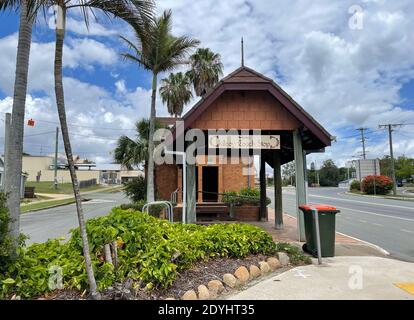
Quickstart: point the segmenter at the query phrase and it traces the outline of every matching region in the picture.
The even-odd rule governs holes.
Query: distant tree
[[[295,183],[295,174],[296,172],[295,161],[292,161],[282,166],[282,170],[283,182],[284,185],[294,185]]]
[[[340,181],[340,176],[338,167],[337,167],[333,161],[333,160],[330,159],[325,161],[319,171],[320,177],[320,185],[323,186],[332,186],[336,187]]]
[[[221,61],[221,56],[218,54],[213,52],[208,48],[199,48],[190,58],[190,65],[191,69],[188,73],[193,83],[194,88],[197,96],[202,96],[206,94],[209,90],[215,86],[218,82],[223,73],[223,65]]]
[[[169,114],[176,117],[176,118],[182,115],[183,111],[185,105],[190,102],[193,95],[191,91],[191,84],[189,76],[180,72],[176,73],[171,73],[168,78],[161,80],[160,95],[164,104],[166,104]]]

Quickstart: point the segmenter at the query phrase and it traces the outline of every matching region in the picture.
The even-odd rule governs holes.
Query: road
[[[21,232],[30,237],[26,242],[27,244],[44,242],[51,238],[66,237],[71,229],[77,228],[78,223],[75,204],[70,205],[42,210],[40,211],[22,214],[21,219]],[[86,219],[89,219],[106,215],[109,213],[112,208],[121,204],[129,202],[122,192],[110,193],[101,193],[100,192],[87,194],[87,198],[92,200],[83,203],[84,214]]]
[[[391,257],[407,261],[414,262],[414,202],[398,200],[365,197],[345,194],[346,190],[338,188],[309,188],[309,202],[314,203],[321,203],[335,206],[342,212],[337,217],[337,231],[362,240],[370,242],[383,248],[389,252]],[[283,192],[283,204],[284,212],[296,217],[296,197],[294,188],[286,188]],[[268,189],[268,195],[273,199],[273,189]]]

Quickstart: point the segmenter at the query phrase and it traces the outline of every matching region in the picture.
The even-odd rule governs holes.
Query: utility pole
[[[361,132],[361,139],[363,151],[362,154],[364,161],[366,158],[366,148],[365,144],[366,140],[365,135],[365,131],[368,129],[366,128],[358,128],[360,129],[356,129]]]
[[[397,188],[395,172],[395,162],[394,158],[393,147],[392,132],[394,131],[393,128],[403,126],[403,124],[388,124],[384,125],[380,125],[379,128],[388,128],[389,138],[390,153],[391,161],[391,176],[393,183],[393,194],[396,195],[397,195]]]
[[[3,177],[1,183],[2,181],[2,187],[4,188],[7,177],[8,172],[6,170],[7,166],[6,165],[7,157],[9,150],[9,137],[11,126],[11,115],[10,113],[6,113],[5,116],[5,131],[4,150],[4,159],[3,163],[4,163]]]
[[[59,133],[59,129],[60,128],[56,127],[56,133],[55,150],[54,167],[54,189],[56,190],[58,189],[57,172],[58,154],[58,143]]]

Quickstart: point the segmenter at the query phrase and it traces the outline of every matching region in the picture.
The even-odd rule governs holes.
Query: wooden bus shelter
[[[198,128],[206,134],[206,153],[197,157],[197,164],[187,166],[187,221],[194,224],[197,220],[197,207],[207,202],[220,202],[220,194],[226,191],[238,191],[243,188],[254,187],[254,176],[255,168],[247,161],[232,165],[232,150],[228,149],[224,154],[222,149],[212,150],[209,130],[236,130],[240,133],[247,130],[252,133],[259,129],[262,136],[278,137],[280,145],[276,148],[265,148],[260,150],[250,149],[248,156],[260,155],[260,219],[266,219],[266,175],[265,166],[266,162],[274,170],[275,227],[279,229],[283,228],[282,187],[281,166],[294,160],[296,165],[296,194],[298,206],[307,202],[306,154],[324,152],[325,148],[331,145],[332,136],[278,85],[271,79],[247,67],[242,66],[223,79],[194,106],[182,119],[184,123],[183,131]],[[162,165],[156,167],[156,192],[158,200],[169,200],[173,192],[182,188],[182,166],[178,165]],[[303,215],[298,210],[298,221],[302,240],[304,236]],[[227,164],[216,164],[219,157],[227,157]],[[246,175],[246,169],[251,173]]]

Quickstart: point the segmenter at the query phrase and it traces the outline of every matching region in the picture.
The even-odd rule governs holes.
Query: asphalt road
[[[346,190],[338,188],[309,188],[309,202],[314,203],[321,203],[335,206],[342,212],[337,215],[337,231],[377,245],[388,251],[391,257],[407,261],[414,262],[414,202],[407,201],[366,197],[345,194]],[[286,188],[283,192],[283,204],[284,212],[296,217],[296,197],[294,188]],[[273,189],[269,189],[269,196],[273,199]]]
[[[75,204],[49,209],[23,214],[21,215],[21,232],[31,237],[26,242],[27,244],[44,242],[51,238],[66,237],[71,229],[78,227],[78,222]],[[106,215],[109,213],[112,208],[121,204],[129,202],[121,191],[114,193],[92,193],[87,195],[87,198],[92,200],[83,203],[84,214],[86,219],[89,219]]]

